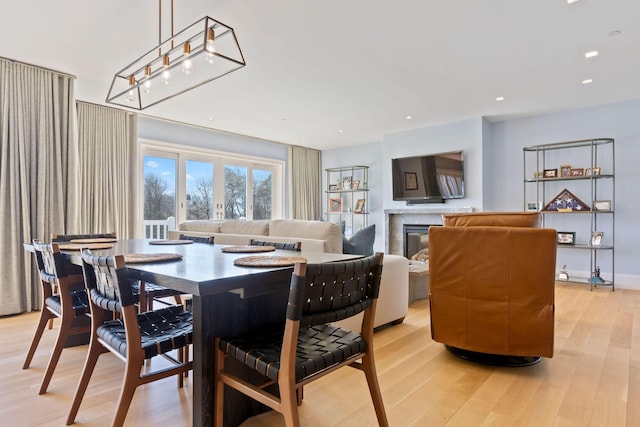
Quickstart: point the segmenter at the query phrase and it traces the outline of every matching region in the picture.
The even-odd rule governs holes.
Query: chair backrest
[[[88,234],[75,234],[59,235],[55,233],[51,233],[51,242],[68,242],[72,240],[81,239],[107,238],[116,238],[116,232],[110,233]]]
[[[194,236],[190,235],[180,234],[179,237],[180,240],[190,240],[194,242],[199,243],[214,244],[214,236]]]
[[[515,213],[511,215],[498,214],[496,219],[485,213],[477,216],[466,214],[463,223],[429,229],[431,333],[434,340],[458,348],[477,352],[517,356],[552,356],[554,335],[554,295],[557,240],[555,229],[535,228],[537,215]],[[511,222],[513,226],[500,226],[506,218]]]
[[[528,227],[539,228],[541,225],[541,214],[537,212],[475,212],[473,213],[466,213],[446,214],[442,215],[443,226],[454,226],[458,227],[471,226],[493,226],[516,227]]]
[[[57,243],[46,244],[34,239],[32,243],[35,250],[36,263],[38,268],[40,277],[43,282],[56,285],[59,278],[66,277],[68,274],[65,260],[64,260]]]
[[[375,255],[350,261],[316,264],[296,263],[292,277],[287,312],[287,320],[300,320],[300,327],[306,327],[338,321],[355,315],[371,307],[370,329],[373,330],[373,319],[375,308],[374,302],[378,298],[382,268],[383,253],[376,253]],[[364,322],[368,320],[366,314]]]
[[[131,307],[135,312],[135,304],[138,300],[134,295],[123,255],[109,256],[98,256],[94,255],[87,249],[82,251],[83,266],[83,270],[86,288],[90,298],[92,314],[95,308],[113,312],[122,313],[124,308]]]
[[[263,241],[252,239],[250,239],[249,244],[251,246],[272,246],[277,249],[286,250],[301,251],[301,242],[297,241],[298,242],[275,242]]]

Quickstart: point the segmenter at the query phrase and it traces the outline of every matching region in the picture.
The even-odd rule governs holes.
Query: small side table
[[[421,262],[410,261],[409,270],[409,294],[408,303],[410,304],[414,301],[420,299],[425,299],[429,297],[429,265]]]

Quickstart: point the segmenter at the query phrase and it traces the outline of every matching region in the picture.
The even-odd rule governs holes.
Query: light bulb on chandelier
[[[161,79],[160,79],[163,84],[168,85],[170,81],[171,75],[171,74],[169,70],[169,57],[168,55],[164,55],[163,60],[163,66],[164,70],[162,72]]]
[[[152,87],[151,80],[151,66],[146,64],[145,69],[145,81],[143,85],[143,92],[147,94],[151,92],[151,85]]]
[[[215,48],[215,34],[213,28],[208,28],[206,33],[205,52],[206,50],[205,57],[205,61],[209,63],[213,63],[215,59],[215,54],[214,56]]]
[[[126,100],[133,103],[136,99],[136,94],[135,89],[134,87],[136,83],[134,75],[130,75],[129,78],[129,84],[131,89],[128,92]]]
[[[184,59],[182,63],[182,72],[189,76],[193,70],[193,66],[192,62],[189,58],[189,57],[191,53],[191,48],[189,42],[185,42],[183,48]]]

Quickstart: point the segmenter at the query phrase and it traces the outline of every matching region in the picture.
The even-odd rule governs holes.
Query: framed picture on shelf
[[[576,233],[574,232],[570,232],[558,231],[557,234],[557,243],[561,245],[575,245],[575,237]]]
[[[540,209],[541,205],[540,203],[536,202],[527,202],[527,211],[537,211]]]
[[[332,213],[342,213],[342,208],[343,204],[342,202],[342,198],[330,198],[329,201],[329,212]]]
[[[604,232],[599,231],[595,231],[593,232],[592,233],[591,242],[591,246],[601,246]]]
[[[329,191],[337,191],[339,190],[339,186],[336,184],[330,184],[329,187]]]
[[[570,176],[584,176],[584,168],[571,168],[570,172]]]
[[[593,202],[593,210],[596,211],[610,211],[611,209],[611,201],[609,200],[597,200]]]
[[[546,178],[557,178],[558,176],[558,169],[545,169],[543,173],[543,177]]]
[[[365,199],[358,199],[354,208],[354,213],[363,213],[364,211]]]
[[[417,190],[418,188],[417,173],[411,172],[406,172],[404,173],[405,183],[405,190]]]
[[[586,176],[599,175],[601,174],[601,169],[600,167],[596,167],[594,168],[586,168],[585,170],[585,174]]]
[[[570,164],[563,164],[559,166],[559,173],[560,177],[567,177],[571,176],[572,165]]]
[[[344,176],[342,180],[342,189],[345,190],[351,190],[352,176]]]
[[[360,180],[354,180],[352,184],[352,190],[356,190],[359,189],[360,184]]]

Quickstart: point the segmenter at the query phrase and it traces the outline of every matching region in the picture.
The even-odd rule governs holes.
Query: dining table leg
[[[276,322],[285,318],[288,290],[245,298],[231,292],[216,294],[202,297],[194,295],[193,302],[193,426],[212,426],[214,418],[215,386],[214,380],[215,358],[214,340],[216,336],[233,336],[253,330],[257,327]],[[224,426],[237,426],[249,417],[269,409],[233,389],[226,389],[224,399]],[[255,380],[255,374],[241,366],[231,368],[237,375],[250,381]]]

